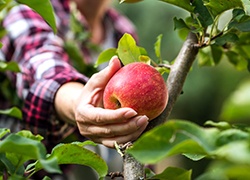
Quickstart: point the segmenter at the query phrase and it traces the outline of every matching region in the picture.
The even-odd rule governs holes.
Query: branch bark
[[[190,69],[195,59],[198,52],[198,47],[194,45],[197,44],[197,38],[195,34],[191,33],[190,32],[182,47],[174,63],[171,67],[171,69],[167,80],[167,84],[169,95],[168,105],[167,106],[161,115],[156,118],[155,120],[151,121],[146,130],[147,131],[165,122],[168,118],[175,104],[177,99],[181,93],[183,88],[184,83]],[[124,180],[140,180],[143,176],[144,178],[144,166],[138,162],[132,157],[129,155],[127,153],[124,159]]]

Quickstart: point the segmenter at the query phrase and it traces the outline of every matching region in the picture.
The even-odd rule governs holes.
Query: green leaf
[[[225,35],[219,37],[215,39],[215,44],[218,44],[216,45],[222,46],[226,44],[227,43],[233,42],[231,43],[233,43],[239,40],[239,37],[234,33],[228,33],[224,34]]]
[[[162,34],[161,34],[157,36],[157,40],[154,45],[154,47],[155,53],[157,58],[161,59],[161,46],[162,38]]]
[[[16,168],[12,163],[6,156],[5,153],[0,153],[0,162],[2,162],[6,169],[7,169],[8,173],[12,175],[13,174],[15,173],[16,169]]]
[[[247,61],[244,57],[245,56],[243,56],[237,52],[236,52],[232,50],[228,50],[230,51],[226,51],[226,53],[225,53],[230,63],[235,66],[235,68],[239,70],[243,70],[247,69],[248,62]]]
[[[94,169],[98,174],[100,178],[104,178],[107,175],[108,169],[106,162],[98,155],[95,153],[87,149],[86,149],[82,147],[91,142],[84,143],[76,142],[69,144],[60,144],[53,148],[51,155],[47,158],[57,158],[58,165],[59,164],[76,164],[85,165],[90,167]]]
[[[210,46],[200,49],[197,57],[198,59],[198,65],[201,66],[214,66],[215,64],[214,59],[213,61],[213,57],[211,53],[211,46]]]
[[[138,62],[139,60],[140,53],[140,49],[136,44],[136,42],[133,37],[129,34],[125,33],[119,41],[117,50],[118,56],[124,65],[134,62]]]
[[[139,57],[139,62],[143,62],[150,65],[151,64],[151,60],[149,56],[141,55]]]
[[[0,141],[0,152],[14,153],[20,156],[26,156],[25,160],[26,159],[34,159],[45,158],[46,152],[46,150],[43,144],[39,141],[24,137],[21,136],[17,134],[11,134],[4,139],[5,140]]]
[[[16,134],[21,136],[27,138],[38,141],[42,141],[44,138],[40,135],[39,134],[35,135],[30,131],[26,130],[20,130],[20,131],[16,133]]]
[[[213,44],[209,47],[211,48],[211,52],[214,64],[216,65],[221,61],[223,53],[223,51],[222,47],[215,44]]]
[[[0,142],[0,154],[3,153],[6,157],[5,162],[6,166],[8,162],[9,169],[10,167],[9,171],[14,173],[15,174],[23,174],[24,170],[24,163],[30,160],[45,159],[46,153],[46,149],[42,142],[21,136],[17,134],[10,134]],[[15,170],[12,169],[14,168]]]
[[[220,119],[231,122],[237,121],[241,121],[248,122],[250,117],[250,113],[249,109],[250,105],[250,81],[245,81],[239,84],[239,85],[233,93],[225,100],[223,104],[222,109],[220,116]]]
[[[194,8],[190,3],[190,0],[177,0],[179,1],[175,0],[160,0],[162,1],[176,6],[184,9],[190,12],[193,12]]]
[[[161,173],[154,176],[150,178],[149,179],[149,180],[151,179],[155,180],[153,179],[162,180],[191,180],[191,178],[192,170],[187,170],[179,168],[173,167],[169,167],[167,168]]]
[[[12,107],[12,108],[5,110],[0,110],[0,114],[4,114],[10,116],[20,119],[22,119],[22,112],[19,108],[15,107]]]
[[[34,10],[43,17],[46,22],[50,25],[54,32],[55,34],[57,31],[56,22],[55,18],[54,11],[53,7],[50,1],[51,0],[19,0],[16,2],[21,3],[27,5]]]
[[[6,71],[19,72],[20,72],[20,69],[17,63],[17,62],[12,61],[5,63],[7,62],[0,61],[0,73],[2,70],[2,72]]]
[[[174,30],[179,30],[184,28],[190,30],[189,26],[187,25],[183,19],[179,18],[179,19],[176,17],[174,17],[173,21],[174,19]]]
[[[113,56],[117,55],[117,49],[115,48],[112,48],[108,49],[104,51],[102,51],[98,57],[97,62],[96,60],[95,67],[96,67],[103,63],[110,61],[110,60]]]
[[[4,128],[0,128],[0,139],[6,135],[6,134],[10,133],[10,129]]]
[[[201,24],[203,28],[205,28],[212,24],[214,22],[213,18],[210,13],[206,6],[204,6],[204,4],[202,0],[194,0],[193,3],[193,4],[195,7],[194,12],[198,19],[200,24]]]
[[[199,155],[199,157],[209,155],[215,148],[215,141],[214,137],[220,132],[217,129],[213,128],[206,129],[202,128],[195,124],[187,121],[179,120],[171,120],[159,126],[144,134],[134,143],[133,147],[127,150],[127,152],[133,155],[136,159],[145,164],[150,163],[156,163],[164,158],[172,155],[186,153]]]
[[[207,2],[209,3],[205,3],[205,7],[206,5],[210,11],[215,16],[216,16],[228,10],[238,8],[243,8],[242,1],[240,0],[232,0],[228,1],[222,0],[211,0],[209,1]]]

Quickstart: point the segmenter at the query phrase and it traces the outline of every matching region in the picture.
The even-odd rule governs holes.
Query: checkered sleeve
[[[31,130],[33,133],[43,135],[49,142],[55,142],[60,139],[64,135],[73,131],[74,128],[64,122],[56,120],[56,118],[52,118],[53,114],[53,103],[55,94],[59,87],[63,84],[70,81],[76,81],[84,83],[88,80],[86,77],[79,73],[70,65],[68,56],[63,49],[63,40],[53,33],[52,29],[48,25],[39,15],[25,5],[20,5],[13,7],[2,24],[8,32],[8,34],[3,41],[2,53],[7,57],[4,58],[17,61],[20,67],[22,72],[16,75],[16,84],[18,95],[24,99],[23,118],[27,129]]]

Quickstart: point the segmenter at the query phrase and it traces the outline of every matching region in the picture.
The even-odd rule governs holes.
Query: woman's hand
[[[88,138],[97,143],[100,143],[108,147],[114,147],[114,143],[123,144],[130,141],[136,140],[144,130],[148,123],[148,118],[145,116],[138,116],[136,111],[130,108],[122,108],[114,110],[106,109],[103,108],[103,92],[105,87],[109,80],[121,67],[120,61],[117,57],[113,57],[110,61],[109,66],[103,70],[93,75],[86,84],[85,86],[77,82],[71,82],[67,83],[60,88],[56,96],[55,102],[55,106],[58,113],[60,117],[66,121],[73,122],[77,124],[80,134]]]
[[[136,140],[140,135],[146,127],[148,123],[148,118],[145,116],[137,116],[137,112],[130,108],[121,108],[116,110],[102,109],[103,105],[102,101],[104,89],[109,80],[121,67],[120,61],[117,57],[113,57],[110,62],[108,67],[98,73],[94,74],[87,83],[83,89],[75,111],[75,117],[77,125],[81,134],[82,135],[89,138],[95,142],[100,143],[108,147],[114,147],[114,142],[121,144],[131,141]]]

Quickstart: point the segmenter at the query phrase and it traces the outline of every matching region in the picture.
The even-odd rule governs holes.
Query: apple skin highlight
[[[151,120],[155,118],[161,114],[165,108],[167,104],[168,100],[168,92],[167,87],[163,78],[159,72],[153,67],[145,63],[141,62],[135,62],[126,65],[116,72],[105,87],[103,97],[104,108],[109,109],[115,109],[123,107],[129,107],[133,109],[140,115],[145,115]]]

